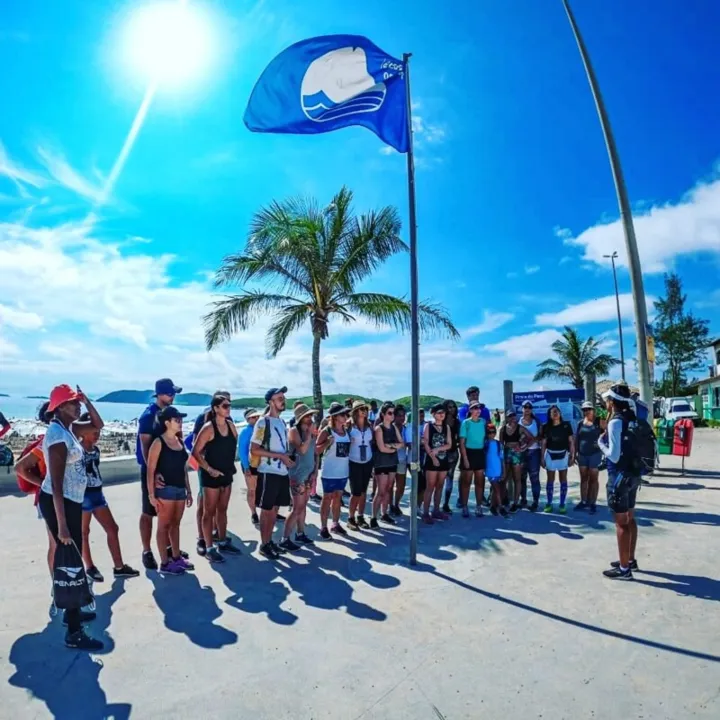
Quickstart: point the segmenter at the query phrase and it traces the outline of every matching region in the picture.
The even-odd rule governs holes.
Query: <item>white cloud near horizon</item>
[[[587,323],[611,321],[617,319],[617,308],[615,295],[609,295],[573,305],[567,305],[564,309],[557,312],[549,312],[536,315],[535,324],[539,326],[548,326],[552,327],[573,326]],[[634,319],[634,311],[632,293],[626,293],[619,296],[621,315],[624,318]],[[646,305],[651,309],[655,298],[649,295],[646,299]]]
[[[485,310],[483,313],[483,320],[478,324],[461,331],[461,335],[466,338],[488,333],[493,331],[501,327],[515,318],[514,314],[505,312],[497,312]]]
[[[503,355],[510,362],[522,362],[543,360],[552,354],[551,349],[552,343],[561,338],[561,333],[554,329],[545,329],[507,338],[503,341],[483,346],[482,350],[490,353]]]
[[[720,253],[720,177],[711,181],[698,183],[678,201],[644,206],[632,212],[643,273],[660,273],[668,270],[676,256],[705,252]],[[568,229],[556,228],[555,232],[566,244],[584,249],[583,259],[599,265],[608,266],[610,261],[602,257],[616,250],[620,254],[615,263],[621,267],[627,267],[627,257],[622,226],[619,219],[611,222],[602,222],[586,229],[574,238]]]
[[[0,327],[4,326],[11,327],[23,330],[37,330],[43,326],[43,318],[35,312],[27,312],[21,309],[7,306],[0,303]]]

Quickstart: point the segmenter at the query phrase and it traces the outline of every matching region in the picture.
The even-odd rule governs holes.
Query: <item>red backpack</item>
[[[21,491],[27,494],[33,494],[37,493],[39,489],[36,485],[25,480],[18,475],[17,480],[18,486]],[[45,435],[42,435],[36,439],[29,442],[25,447],[20,454],[20,460],[24,457],[41,445]]]

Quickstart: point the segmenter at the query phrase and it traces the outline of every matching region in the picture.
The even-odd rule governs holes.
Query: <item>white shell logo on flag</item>
[[[307,117],[316,122],[327,122],[347,116],[377,111],[383,104],[387,91],[384,82],[377,83],[368,72],[366,54],[362,48],[347,47],[330,51],[310,64],[304,76],[301,88],[301,97],[302,109]]]

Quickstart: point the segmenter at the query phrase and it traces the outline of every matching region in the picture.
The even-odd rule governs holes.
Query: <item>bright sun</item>
[[[133,73],[163,87],[175,87],[184,86],[199,78],[208,71],[213,56],[213,29],[207,14],[183,0],[165,0],[142,6],[132,12],[124,30],[124,55]]]

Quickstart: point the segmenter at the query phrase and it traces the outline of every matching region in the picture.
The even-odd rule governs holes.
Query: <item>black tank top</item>
[[[211,418],[214,435],[213,439],[206,444],[204,450],[204,456],[205,460],[209,466],[223,473],[225,477],[230,478],[235,474],[236,470],[235,464],[237,449],[237,438],[230,428],[229,423],[227,427],[228,434],[224,437],[219,430],[215,418]],[[205,477],[209,477],[206,471],[201,468],[200,471],[201,478]]]
[[[188,454],[183,444],[181,442],[181,450],[175,450],[168,447],[163,437],[160,437],[161,447],[156,469],[156,473],[161,475],[166,486],[169,486],[181,488],[185,488],[185,470]]]
[[[446,427],[444,424],[439,431],[432,422],[429,427],[429,445],[431,449],[439,448],[447,443],[446,431]],[[437,453],[437,458],[442,461],[447,456],[445,451]]]
[[[398,452],[394,449],[388,453],[384,453],[380,451],[378,446],[374,443],[375,457],[375,462],[376,466],[389,467],[398,463]],[[381,424],[380,427],[382,434],[384,445],[398,444],[397,434],[394,423],[388,428]]]
[[[458,419],[454,417],[452,424],[449,420],[446,425],[450,428],[451,434],[451,452],[458,450],[459,442],[459,437],[460,423]]]
[[[506,425],[503,431],[503,439],[505,443],[520,443],[520,428],[518,423],[513,433],[509,432]]]

